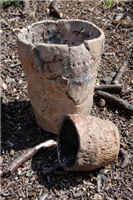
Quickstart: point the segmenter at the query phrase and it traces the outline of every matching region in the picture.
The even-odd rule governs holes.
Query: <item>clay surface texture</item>
[[[101,29],[100,29],[93,24],[86,21],[78,20],[62,20],[54,21],[42,21],[22,29],[20,34],[18,36],[18,49],[19,57],[21,62],[27,79],[28,87],[28,93],[38,124],[45,130],[49,132],[58,133],[59,128],[63,117],[67,114],[90,114],[93,101],[93,94],[96,78],[104,43],[104,34]]]
[[[95,117],[91,116],[79,115],[74,114],[76,115],[69,115],[65,117],[62,123],[58,136],[58,158],[61,165],[66,171],[88,171],[93,170],[112,163],[117,159],[119,151],[120,145],[119,133],[117,127],[112,122]]]

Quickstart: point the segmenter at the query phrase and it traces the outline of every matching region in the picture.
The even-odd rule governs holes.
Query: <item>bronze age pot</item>
[[[112,163],[116,160],[119,152],[120,143],[119,134],[117,127],[113,123],[109,121],[100,119],[96,117],[73,114],[74,115],[68,115],[64,118],[59,131],[58,138],[58,157],[60,165],[67,171],[88,171],[93,170]]]
[[[49,20],[40,21],[22,29],[18,36],[18,51],[20,60],[26,76],[28,87],[28,93],[35,115],[37,121],[40,127],[49,132],[58,133],[62,118],[67,114],[90,114],[93,101],[93,93],[98,69],[104,44],[104,34],[102,30],[88,21],[72,19],[74,20],[59,20],[55,21]]]

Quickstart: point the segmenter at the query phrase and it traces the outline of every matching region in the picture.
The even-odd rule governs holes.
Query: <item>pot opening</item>
[[[92,25],[92,24],[85,21],[79,20],[80,21],[68,20],[61,20],[55,21],[57,22],[50,20],[52,21],[45,21],[41,23],[34,25],[28,33],[27,37],[28,41],[30,39],[33,44],[43,43],[48,44],[54,44],[63,45],[76,46],[81,44],[86,40],[90,40],[98,38],[101,34],[100,30],[96,27]]]
[[[61,126],[58,137],[58,158],[60,163],[62,167],[66,168],[70,168],[71,167],[75,164],[77,153],[79,147],[79,143],[78,136],[76,129],[71,120],[67,119],[64,119]]]

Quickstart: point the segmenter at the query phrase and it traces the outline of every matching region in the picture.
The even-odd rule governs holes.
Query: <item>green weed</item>
[[[112,4],[113,4],[113,0],[112,1],[106,0],[101,1],[105,4],[104,5],[108,6]]]
[[[19,0],[0,0],[0,6],[1,4],[4,8],[12,5],[18,6],[23,2]]]

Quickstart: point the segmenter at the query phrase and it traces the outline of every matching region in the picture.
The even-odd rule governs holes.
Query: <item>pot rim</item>
[[[64,46],[62,47],[69,47],[67,46],[71,47],[80,46],[84,44],[85,46],[85,43],[93,43],[100,40],[104,40],[105,38],[105,36],[103,30],[93,23],[88,21],[89,20],[73,19],[61,19],[57,20],[43,20],[33,23],[32,24],[25,27],[21,29],[17,36],[20,41],[24,43],[28,44],[34,47],[42,45],[40,46],[51,46],[56,47],[56,46],[60,47]],[[51,43],[53,44],[39,42],[36,44],[35,44],[32,42],[26,39],[26,32],[27,34],[30,30],[32,28],[40,24],[49,23],[53,23],[57,24],[59,22],[81,22],[86,23],[91,25],[95,28],[100,32],[100,36],[96,37],[98,38],[88,39],[89,40],[85,39],[81,44],[77,45],[61,44],[57,44]]]

